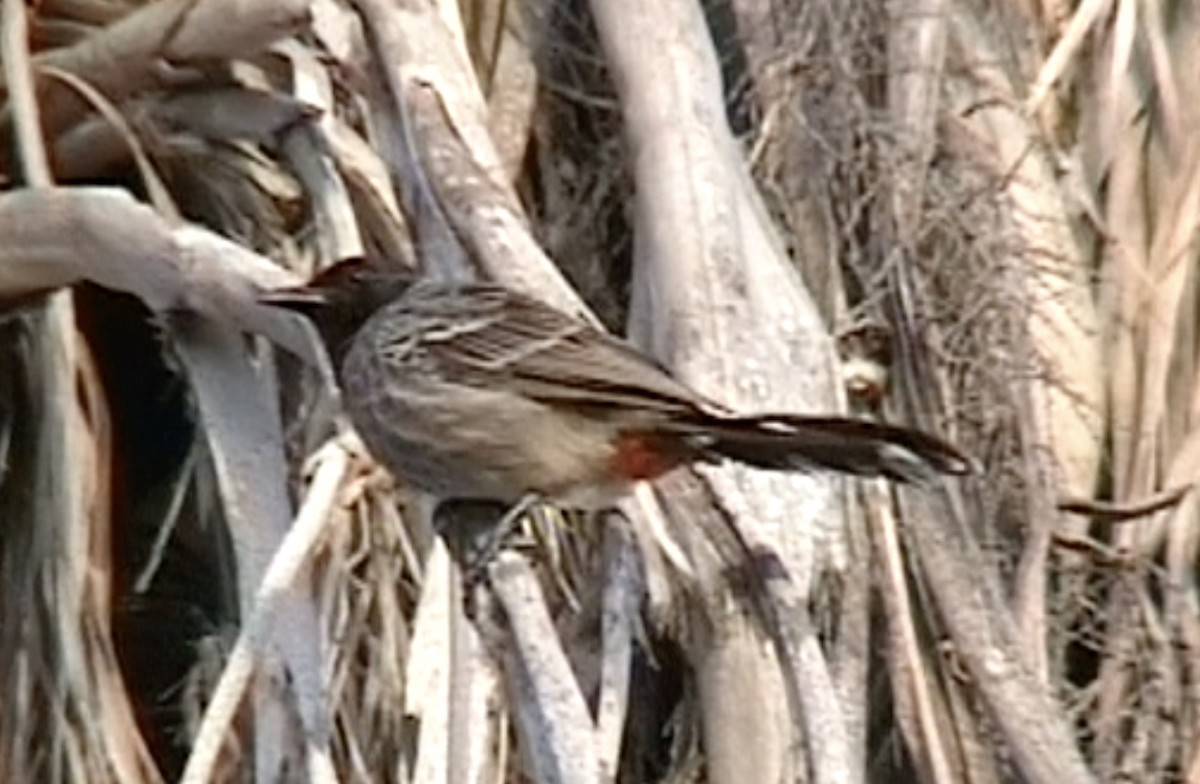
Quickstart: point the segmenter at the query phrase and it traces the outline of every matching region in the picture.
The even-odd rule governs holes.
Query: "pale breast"
[[[570,410],[565,411],[500,390],[451,383],[428,373],[419,361],[406,368],[382,360],[379,353],[364,345],[354,347],[346,358],[341,375],[348,411],[359,433],[374,456],[399,478],[439,497],[484,498],[512,503],[531,491],[552,498],[571,498],[581,485],[603,484],[613,458],[612,426]]]

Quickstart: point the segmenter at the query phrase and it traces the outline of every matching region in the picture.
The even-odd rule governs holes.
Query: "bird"
[[[337,263],[301,286],[264,292],[259,301],[298,312],[312,320],[330,355],[348,416],[371,455],[397,478],[442,499],[468,499],[512,505],[532,497],[586,509],[612,503],[635,482],[654,479],[681,466],[729,459],[760,468],[787,471],[825,470],[926,485],[939,475],[969,473],[971,461],[949,442],[920,430],[838,415],[787,413],[737,413],[692,389],[630,343],[528,295],[489,281],[446,281],[395,270],[381,270],[357,259]]]

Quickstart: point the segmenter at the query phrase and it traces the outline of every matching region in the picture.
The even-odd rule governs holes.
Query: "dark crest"
[[[332,356],[337,361],[346,343],[376,311],[402,295],[416,279],[413,274],[393,269],[380,269],[357,257],[340,262],[320,272],[303,286],[281,289],[263,293],[258,298],[261,303],[294,311],[307,317],[315,324]]]

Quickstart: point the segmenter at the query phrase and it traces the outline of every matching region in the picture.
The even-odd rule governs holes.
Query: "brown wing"
[[[450,288],[440,284],[419,284],[397,303],[422,325],[421,361],[431,372],[469,384],[486,385],[502,378],[516,390],[533,399],[587,406],[648,408],[676,412],[693,412],[706,405],[699,397],[630,345],[536,300],[502,288],[485,284],[468,284]]]

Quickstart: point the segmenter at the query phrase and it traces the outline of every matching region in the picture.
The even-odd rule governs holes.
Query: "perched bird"
[[[330,268],[303,287],[269,292],[262,301],[301,312],[314,321],[333,359],[349,416],[370,452],[397,477],[441,498],[478,499],[511,504],[532,495],[570,505],[595,506],[610,502],[635,481],[654,478],[680,465],[729,458],[762,468],[784,470],[822,469],[915,482],[968,471],[969,462],[954,446],[924,432],[852,418],[784,413],[742,415],[731,411],[693,391],[631,345],[529,296],[489,283],[443,282],[375,271],[353,260]]]

